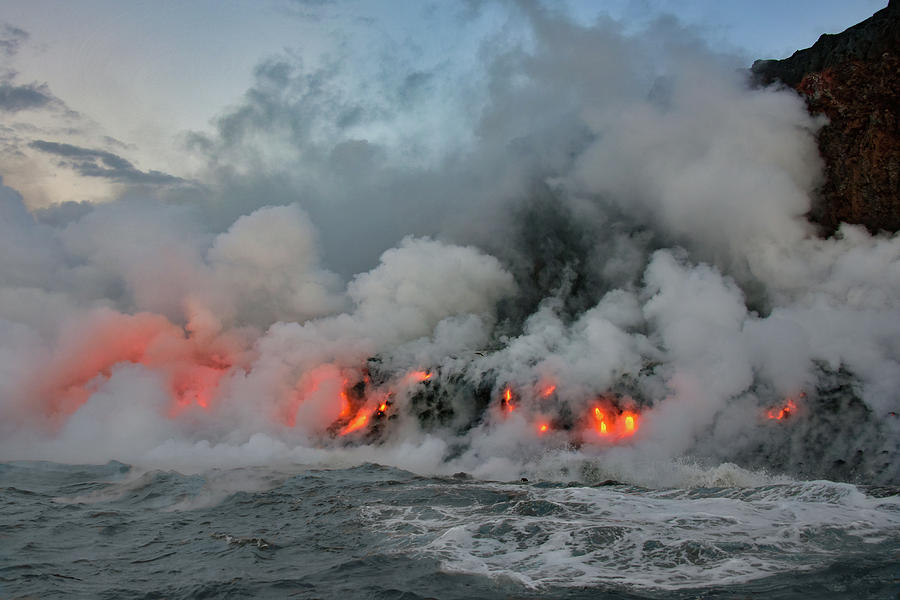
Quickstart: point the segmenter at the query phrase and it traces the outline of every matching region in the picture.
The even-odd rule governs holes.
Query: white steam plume
[[[363,136],[402,119],[364,101],[358,89],[327,85],[311,88],[301,65],[267,62],[258,69],[255,91],[221,119],[218,133],[194,142],[209,157],[208,186],[160,199],[123,198],[98,206],[50,209],[33,217],[16,191],[0,186],[0,459],[117,460],[185,467],[277,461],[348,464],[372,460],[425,472],[470,471],[481,477],[621,478],[645,485],[715,484],[687,464],[704,461],[732,484],[764,480],[723,462],[796,475],[897,482],[900,339],[900,239],[844,226],[835,239],[816,239],[804,218],[822,176],[814,136],[820,124],[790,91],[751,88],[733,58],[717,56],[669,20],[631,36],[610,20],[584,26],[530,2],[511,5],[509,20],[481,49],[485,69],[456,97],[437,71],[405,99],[411,108],[453,102],[458,145]],[[428,149],[420,160],[408,160],[418,144]],[[287,152],[257,152],[266,141]]]

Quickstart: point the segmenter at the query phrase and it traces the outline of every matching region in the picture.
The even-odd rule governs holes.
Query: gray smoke
[[[528,1],[507,6],[507,21],[480,47],[480,66],[464,86],[451,70],[415,68],[399,79],[353,72],[345,61],[310,70],[288,55],[261,63],[254,86],[208,135],[193,134],[191,146],[207,162],[198,185],[93,205],[65,204],[31,215],[14,189],[0,187],[0,459],[115,460],[186,467],[283,461],[331,464],[377,461],[432,474],[467,470],[481,477],[614,478],[646,485],[751,484],[779,474],[896,483],[900,365],[900,240],[844,225],[836,239],[818,240],[804,218],[822,176],[814,136],[820,124],[790,91],[751,88],[736,59],[717,55],[669,19],[631,35],[609,19],[585,26]],[[639,418],[637,431],[610,443],[592,419],[600,411],[631,411]],[[416,111],[451,117],[455,134],[443,140],[408,125]],[[787,419],[767,419],[790,400],[794,404]]]

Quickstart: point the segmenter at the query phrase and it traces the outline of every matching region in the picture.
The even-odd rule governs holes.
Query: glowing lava
[[[624,413],[624,430],[626,434],[633,434],[636,429],[636,419],[635,415],[628,413]]]
[[[357,413],[357,415],[350,421],[351,422],[340,431],[339,435],[343,436],[358,430],[365,426],[368,421],[369,416],[362,410]]]
[[[606,413],[596,406],[593,411],[594,430],[603,437],[611,436],[617,438],[622,438],[631,436],[635,434],[639,425],[639,417],[636,413],[629,411],[624,411],[617,415],[614,412],[610,413]]]
[[[347,393],[345,390],[342,390],[339,396],[341,404],[341,410],[339,414],[339,418],[345,418],[350,416],[351,409]]]
[[[166,413],[169,418],[206,419],[205,414],[215,415],[226,388],[242,370],[249,374],[252,357],[240,335],[216,331],[203,334],[175,324],[163,316],[147,313],[129,315],[100,309],[63,332],[52,356],[28,378],[33,413],[57,428],[115,374],[118,364],[134,364],[158,373],[171,398]],[[269,419],[286,427],[296,427],[301,417],[303,428],[326,431],[332,436],[345,436],[361,430],[377,434],[388,424],[388,417],[400,421],[413,413],[406,409],[406,402],[432,386],[413,387],[432,380],[433,373],[425,369],[406,372],[390,378],[370,377],[366,366],[353,367],[326,362],[304,370],[292,385],[285,380],[284,392],[276,393],[266,406]],[[573,430],[570,413],[552,414],[557,384],[553,379],[542,378],[525,389],[505,383],[499,388],[500,413],[509,416],[514,411],[528,418],[538,435]],[[635,434],[639,427],[639,413],[623,410],[621,406],[635,406],[630,398],[612,395],[597,397],[590,409],[588,431],[612,444]],[[785,407],[767,412],[771,419],[782,419],[795,412],[795,403],[790,399]]]
[[[781,420],[789,417],[796,412],[797,407],[795,402],[789,398],[783,407],[770,409],[766,414],[768,419]]]
[[[600,409],[595,407],[594,412],[594,418],[596,422],[596,428],[598,432],[602,435],[606,435],[608,432],[608,427],[605,421],[604,416]]]
[[[411,380],[417,382],[421,382],[430,380],[432,378],[432,374],[426,371],[415,371],[410,373],[408,377]]]

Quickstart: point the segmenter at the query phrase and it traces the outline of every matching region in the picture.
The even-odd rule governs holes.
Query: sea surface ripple
[[[440,599],[507,598],[896,598],[900,583],[900,490],[817,481],[737,488],[648,489],[618,484],[477,481],[463,475],[439,479],[372,464],[340,469],[313,469],[305,466],[220,469],[194,474],[136,468],[116,462],[95,466],[20,462],[0,464],[0,598],[309,598]]]

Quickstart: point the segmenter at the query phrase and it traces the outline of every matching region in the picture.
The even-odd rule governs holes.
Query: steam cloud
[[[516,34],[499,34],[482,45],[483,80],[454,96],[451,75],[411,73],[373,105],[354,88],[336,85],[345,72],[307,72],[286,58],[261,64],[253,92],[219,121],[218,133],[191,141],[208,158],[207,187],[89,206],[69,204],[30,214],[17,191],[0,188],[0,459],[119,460],[184,468],[283,461],[335,464],[376,461],[424,472],[469,471],[481,477],[615,478],[647,485],[711,485],[764,477],[723,463],[778,473],[898,482],[900,350],[900,239],[844,226],[835,239],[818,240],[804,218],[822,176],[814,136],[820,124],[790,91],[751,88],[735,59],[715,55],[671,21],[628,36],[611,20],[585,27],[527,2],[510,9]],[[378,133],[409,126],[389,101],[453,118],[460,131],[454,140],[396,139]],[[620,443],[607,443],[586,425],[595,406],[640,413],[640,429]],[[764,418],[791,398],[797,407],[787,420]],[[502,395],[508,386],[516,409],[503,410]],[[369,420],[357,431],[346,433],[359,413]]]

